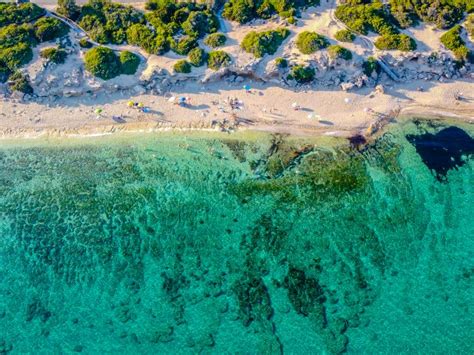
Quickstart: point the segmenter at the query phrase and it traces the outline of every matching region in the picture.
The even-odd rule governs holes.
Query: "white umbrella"
[[[176,99],[176,97],[172,96],[168,99],[168,102],[172,102],[171,103],[175,101]]]

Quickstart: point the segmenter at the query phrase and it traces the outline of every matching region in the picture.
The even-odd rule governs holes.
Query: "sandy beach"
[[[322,134],[326,135],[349,136],[358,133],[370,135],[370,126],[379,121],[387,122],[403,115],[416,116],[452,116],[474,124],[474,91],[471,82],[442,83],[435,85],[425,82],[393,85],[385,88],[383,93],[372,88],[363,88],[353,92],[314,90],[292,90],[261,83],[250,83],[252,90],[247,93],[240,84],[220,82],[206,85],[188,82],[174,87],[173,91],[160,95],[140,95],[129,97],[122,93],[92,95],[85,97],[60,98],[43,102],[24,102],[13,100],[3,101],[0,106],[0,134],[3,138],[22,137],[94,135],[125,131],[145,131],[179,129],[223,130],[231,132],[238,128],[304,135]],[[171,96],[191,98],[188,106],[179,106],[168,101]],[[141,103],[148,108],[147,113],[127,106],[128,101]],[[231,109],[228,101],[233,98],[240,101],[239,109]],[[465,100],[455,100],[455,94],[462,92]],[[295,102],[301,107],[298,111],[292,107]],[[100,115],[95,112],[102,108]]]

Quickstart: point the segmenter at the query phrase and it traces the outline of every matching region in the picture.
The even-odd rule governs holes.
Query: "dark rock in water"
[[[449,170],[463,166],[466,162],[466,158],[474,153],[474,139],[469,136],[465,131],[457,127],[452,126],[442,130],[435,134],[428,133],[420,135],[407,135],[406,137],[409,142],[414,145],[423,162],[430,170],[434,171],[437,180],[442,182],[446,181],[446,177]]]

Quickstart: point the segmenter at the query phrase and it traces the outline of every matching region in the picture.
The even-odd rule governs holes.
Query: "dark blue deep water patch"
[[[414,145],[423,162],[430,170],[434,172],[438,181],[445,181],[449,170],[463,166],[472,154],[474,154],[474,139],[466,132],[460,128],[452,126],[443,129],[436,134],[427,133],[419,135],[407,135],[408,141]]]

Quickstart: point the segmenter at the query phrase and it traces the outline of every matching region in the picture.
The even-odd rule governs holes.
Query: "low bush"
[[[34,29],[36,38],[41,42],[54,40],[59,37],[65,36],[69,31],[69,27],[59,20],[55,18],[49,17],[43,17],[37,21],[34,25]]]
[[[311,82],[314,78],[315,74],[315,70],[312,67],[308,66],[296,65],[291,68],[290,73],[288,77],[288,79],[293,79],[299,83],[304,83]]]
[[[90,42],[85,38],[83,38],[79,40],[79,46],[82,48],[87,48],[85,49],[92,48],[92,46],[93,46],[91,42]]]
[[[215,48],[222,46],[225,44],[227,39],[225,35],[221,33],[214,33],[209,35],[205,38],[204,43],[205,44],[210,47]]]
[[[462,27],[456,24],[452,29],[448,31],[440,37],[441,42],[445,47],[453,52],[457,60],[464,61],[468,60],[471,61],[473,55],[468,48],[465,43],[461,36],[462,31]]]
[[[306,31],[302,31],[298,36],[296,40],[296,45],[299,50],[302,54],[311,54],[321,49],[328,47],[330,43],[327,38],[314,32]]]
[[[410,51],[415,50],[417,47],[415,40],[408,36],[404,34],[392,34],[390,35],[383,35],[377,38],[374,44],[378,49],[385,50],[391,50]]]
[[[212,11],[208,10],[203,11],[190,11],[189,14],[184,22],[182,22],[181,28],[186,34],[192,37],[202,38],[206,33],[213,33],[217,31],[219,27],[219,23],[217,18]]]
[[[134,24],[128,28],[126,33],[127,41],[130,44],[135,45],[140,47],[150,54],[162,54],[169,50],[169,44],[166,38],[161,34],[157,34],[145,25],[143,24]]]
[[[58,64],[64,63],[67,57],[67,53],[64,49],[56,48],[46,48],[41,51],[40,54],[41,57],[48,60],[49,61]]]
[[[185,60],[179,60],[173,65],[174,72],[179,73],[190,73],[192,68],[189,62]]]
[[[266,54],[274,54],[285,39],[289,36],[290,32],[287,28],[280,28],[279,29],[260,32],[252,31],[247,34],[242,41],[241,46],[246,52],[254,54],[254,56],[258,58],[262,57]]]
[[[178,39],[171,39],[170,44],[171,50],[176,53],[180,55],[186,55],[194,48],[198,46],[197,39],[194,37],[187,36],[183,36]]]
[[[2,63],[11,71],[13,71],[25,64],[31,61],[33,57],[33,53],[31,48],[28,44],[24,43],[19,43],[13,46],[5,48],[0,48],[0,63]]]
[[[131,75],[135,74],[140,64],[140,60],[139,56],[131,52],[127,51],[122,51],[119,56],[119,60],[121,65],[121,72],[122,74]]]
[[[231,61],[231,58],[226,52],[218,50],[216,51],[211,51],[208,55],[207,61],[208,67],[214,70],[217,70],[223,67],[230,65]]]
[[[374,71],[378,74],[380,73],[381,69],[379,64],[377,60],[373,57],[368,57],[366,61],[363,64],[363,69],[364,73],[368,76],[371,76]]]
[[[341,42],[352,42],[354,41],[356,37],[354,33],[352,31],[343,29],[345,30],[341,30],[335,33],[335,39]]]
[[[332,45],[328,47],[328,51],[329,55],[332,59],[339,59],[350,60],[352,59],[352,55],[351,51],[341,46],[337,45]]]
[[[286,68],[288,67],[288,63],[286,59],[281,57],[279,57],[275,59],[275,65],[279,68]]]
[[[8,79],[10,83],[9,84],[10,90],[14,91],[18,91],[23,93],[26,94],[33,94],[33,88],[32,88],[30,83],[28,77],[24,75],[20,72],[15,72]]]
[[[207,60],[208,54],[202,49],[198,47],[196,47],[189,52],[188,55],[189,62],[194,66],[197,67],[202,66]]]
[[[104,47],[96,47],[86,52],[85,57],[85,67],[91,74],[104,80],[110,79],[120,75],[121,71],[121,64],[117,56],[111,49]]]

